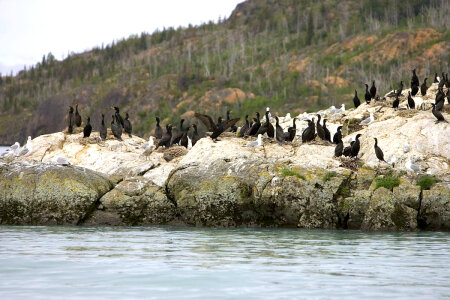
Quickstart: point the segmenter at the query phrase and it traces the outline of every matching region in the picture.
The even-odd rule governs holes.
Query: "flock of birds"
[[[342,126],[338,126],[336,132],[332,137],[325,117],[321,123],[321,115],[317,114],[317,121],[309,116],[306,112],[292,119],[292,125],[285,132],[280,125],[280,118],[276,116],[272,117],[268,106],[263,119],[258,111],[250,121],[249,115],[245,115],[245,123],[240,127],[235,126],[241,118],[231,118],[231,111],[227,110],[226,119],[219,117],[216,123],[210,115],[195,113],[194,117],[202,122],[209,133],[210,138],[216,142],[221,134],[228,131],[234,133],[240,138],[257,137],[255,141],[249,142],[245,147],[257,147],[262,146],[262,136],[266,135],[280,144],[295,141],[297,129],[296,122],[305,120],[308,124],[301,134],[301,141],[305,143],[313,141],[318,137],[324,141],[336,144],[334,153],[335,157],[347,156],[353,158],[357,158],[361,146],[359,138],[362,134],[357,134],[354,140],[350,140],[350,145],[345,147],[342,138]],[[144,154],[148,155],[160,147],[168,148],[174,145],[178,145],[190,148],[195,145],[200,138],[196,124],[185,126],[185,120],[181,118],[178,130],[174,132],[175,127],[171,124],[167,124],[164,131],[160,124],[160,118],[156,116],[156,127],[153,135],[141,147],[145,149]],[[400,82],[398,89],[385,96],[395,98],[392,105],[393,109],[416,109],[416,104],[413,98],[420,90],[422,97],[426,95],[428,89],[426,77],[421,85],[415,69],[412,69],[411,90],[408,94],[406,107],[399,107],[400,97],[404,88],[403,81]],[[442,73],[441,79],[436,72],[434,82],[439,84],[435,100],[432,104],[432,113],[438,122],[447,122],[441,113],[446,97],[450,105],[450,82],[447,74]],[[132,137],[132,125],[127,112],[124,119],[115,105],[110,128],[115,138],[121,141],[123,132]],[[76,104],[74,112],[73,106],[69,106],[68,125],[67,133],[72,134],[74,127],[81,127],[82,119]],[[26,145],[21,148],[19,143],[15,143],[2,155],[13,155],[17,156],[28,155],[32,152],[31,136]],[[365,83],[364,101],[368,104],[372,101],[384,101],[377,94],[377,89],[373,80],[371,88]],[[379,146],[377,138],[374,138],[374,150],[377,158],[381,161],[385,162],[383,151]],[[103,113],[99,131],[102,141],[107,139],[107,129]],[[90,137],[93,129],[88,116],[83,131],[83,138]],[[373,112],[370,112],[370,116],[362,121],[359,125],[369,125],[375,121]],[[346,111],[343,103],[339,110],[333,106],[327,111],[331,114],[338,113]],[[353,100],[355,108],[361,105],[356,89]],[[417,172],[418,168],[408,161],[407,168]],[[283,120],[283,123],[291,119],[289,112]],[[271,118],[275,118],[275,128],[271,122]],[[193,127],[193,133],[189,135],[189,129]],[[442,91],[445,85],[447,92]]]

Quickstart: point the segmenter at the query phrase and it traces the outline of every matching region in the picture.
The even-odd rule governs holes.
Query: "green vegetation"
[[[288,176],[294,176],[300,179],[305,180],[306,180],[306,177],[303,175],[291,169],[285,168],[283,168],[281,172],[283,176],[287,177]]]
[[[323,180],[325,182],[329,181],[331,178],[336,176],[336,172],[334,171],[330,171],[332,172],[328,172],[324,175]]]
[[[388,175],[387,176],[375,178],[375,184],[376,182],[375,190],[381,187],[383,187],[387,189],[392,191],[394,187],[395,187],[399,186],[400,182],[399,178],[394,176]]]
[[[417,185],[421,187],[422,190],[429,190],[435,183],[439,182],[439,180],[431,176],[423,176],[425,177],[421,177],[418,181],[417,179]]]

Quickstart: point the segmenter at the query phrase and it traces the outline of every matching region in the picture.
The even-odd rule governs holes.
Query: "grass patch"
[[[325,182],[329,181],[331,178],[336,176],[336,172],[334,171],[330,171],[332,172],[328,172],[324,175],[323,180]]]
[[[425,176],[423,177],[422,177],[417,181],[417,185],[421,187],[421,190],[429,190],[435,183],[439,182],[439,180],[431,176]]]
[[[375,179],[376,187],[375,185],[375,190],[381,187],[383,187],[387,189],[392,191],[394,187],[395,187],[399,186],[400,182],[399,178],[392,176],[387,176],[383,177],[379,177]]]
[[[283,168],[281,172],[283,176],[294,176],[300,179],[305,180],[306,180],[306,177],[303,175],[291,169],[285,168]]]

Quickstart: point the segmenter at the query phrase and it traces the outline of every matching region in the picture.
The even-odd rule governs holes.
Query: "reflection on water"
[[[167,227],[131,228],[28,227],[0,227],[0,298],[6,299],[17,298],[118,298],[198,299],[223,298],[261,299],[266,298],[370,298],[383,297],[418,298],[444,298],[450,296],[450,234],[434,232],[418,233],[367,233],[356,231],[317,231],[278,229],[210,229]]]

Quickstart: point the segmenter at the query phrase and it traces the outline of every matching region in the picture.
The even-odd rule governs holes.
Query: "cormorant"
[[[434,78],[434,83],[439,83],[439,79],[436,71]]]
[[[238,126],[234,125],[230,127],[230,131],[235,133],[237,131],[237,127]],[[227,121],[230,121],[231,119],[230,115],[232,111],[231,110],[227,110]]]
[[[124,127],[124,121],[121,115],[120,116],[120,111],[118,107],[114,106],[113,108],[115,111],[116,123],[122,127]]]
[[[266,110],[265,117],[266,120],[264,124],[260,126],[259,131],[258,129],[257,134],[261,134],[262,135],[265,133],[267,133],[268,137],[273,138],[274,136],[274,129],[272,124],[270,123],[269,118],[269,114],[270,112]]]
[[[281,144],[285,141],[286,137],[284,132],[282,128],[279,124],[279,120],[278,116],[275,116],[276,124],[275,128],[276,132],[275,136],[277,141]]]
[[[411,88],[411,92],[412,96],[416,96],[419,90],[419,86],[417,85],[412,85]]]
[[[339,157],[342,156],[343,152],[343,143],[342,139],[338,141],[336,146],[335,149],[334,155],[335,157]]]
[[[441,112],[437,110],[436,111],[436,106],[433,102],[432,104],[433,107],[432,112],[435,117],[436,117],[437,121],[434,123],[442,122],[440,121],[445,122],[449,123],[444,119],[444,118]]]
[[[370,94],[372,99],[375,99],[376,95],[376,91],[375,80],[374,82],[373,80],[372,85],[370,89]]]
[[[333,143],[337,144],[342,138],[342,134],[341,129],[342,131],[342,126],[338,126],[337,131],[334,135],[333,138]]]
[[[92,131],[92,127],[90,123],[90,117],[87,117],[87,123],[84,128],[83,131],[83,136],[84,138],[89,137]]]
[[[219,122],[216,126],[213,121],[211,117],[207,115],[195,113],[194,116],[200,120],[204,125],[210,129],[212,129],[211,139],[216,140],[224,131],[237,123],[240,119],[238,118],[232,119],[228,121],[222,121],[222,118],[219,118]],[[259,113],[258,116],[259,118]]]
[[[420,85],[419,80],[416,74],[416,70],[415,67],[412,71],[413,74],[411,80],[411,88],[412,86],[416,86],[418,87]]]
[[[130,121],[129,120],[129,115],[127,111],[126,116],[123,122],[125,123],[123,123],[124,131],[128,134],[131,139],[132,135],[132,125]]]
[[[198,125],[194,124],[191,126],[194,128],[194,132],[192,136],[192,146],[196,146],[195,145],[200,138],[200,137],[198,133],[197,126]]]
[[[399,105],[399,99],[397,95],[396,94],[396,98],[393,102],[393,106],[391,106],[395,109],[398,109]]]
[[[381,161],[387,162],[384,159],[384,155],[382,150],[381,149],[378,145],[377,138],[374,138],[375,142],[374,146],[376,157]]]
[[[296,135],[296,124],[297,118],[294,118],[293,121],[293,126],[289,127],[288,129],[287,136],[285,132],[285,140],[290,142],[294,141],[294,139]]]
[[[308,122],[308,126],[302,133],[302,141],[303,143],[308,142],[314,140],[315,136],[315,132],[314,117],[313,120],[305,120]]]
[[[260,120],[260,116],[259,112],[256,112],[256,119],[253,124],[250,128],[247,133],[247,135],[251,136],[255,136],[256,135],[258,131],[261,126]]]
[[[445,75],[442,71],[442,77],[439,82],[438,87],[439,88],[443,88],[445,84],[446,80]]]
[[[102,117],[100,129],[100,136],[102,140],[106,140],[107,134],[107,129],[105,124],[104,115],[103,113],[102,116]]]
[[[365,89],[366,87],[365,94],[365,100],[367,104],[370,104],[371,99],[371,95],[368,88],[368,84],[365,84]]]
[[[163,131],[160,125],[160,118],[158,117],[156,117],[156,122],[157,122],[155,130],[155,138],[159,140],[160,139],[161,139],[163,135]]]
[[[415,109],[415,102],[411,96],[411,92],[409,90],[408,92],[408,107],[411,109]]]
[[[326,123],[327,119],[324,119],[323,122],[323,128],[325,132],[325,140],[326,140],[330,142],[331,142],[331,134],[327,127],[326,128]]]
[[[424,78],[424,82],[422,84],[420,89],[421,91],[422,96],[425,96],[428,88],[427,84],[426,80],[427,82],[427,78]]]
[[[353,144],[354,146],[355,141],[352,141],[350,144],[350,146],[345,147],[343,151],[343,155],[347,157],[351,156],[351,151]]]
[[[75,113],[75,125],[78,127],[80,127],[82,122],[82,120],[81,116],[78,111],[78,104],[76,104]]]
[[[356,109],[360,104],[360,99],[359,99],[357,94],[357,90],[355,88],[355,94],[353,100],[353,102]]]
[[[179,143],[184,133],[183,123],[186,120],[182,119],[180,121],[180,126],[177,133],[172,135],[172,139],[170,143],[170,146],[174,145]]]
[[[245,123],[241,128],[238,136],[240,137],[244,137],[245,133],[247,132],[250,127],[250,124],[248,120],[248,115],[246,115],[245,118]]]
[[[189,127],[186,127],[183,132],[182,136],[180,140],[180,145],[186,147],[184,148],[188,148],[188,143],[189,141],[188,137]]]
[[[73,133],[73,127],[74,119],[73,114],[74,110],[73,107],[69,106],[69,110],[68,127],[68,133],[71,134]]]
[[[319,114],[317,115],[318,119],[316,124],[317,130],[317,134],[322,140],[326,140],[325,137],[325,131],[321,124],[320,125],[321,115]]]
[[[119,140],[122,141],[121,135],[122,137],[122,127],[118,120],[117,119],[115,115],[112,116],[111,126],[111,130],[114,136],[115,137]]]
[[[358,154],[360,150],[360,143],[359,138],[361,135],[362,134],[357,134],[355,140],[355,141],[351,148],[351,157],[353,157],[357,158]]]
[[[403,81],[401,81],[399,85],[399,87],[396,93],[396,96],[399,97],[402,95],[402,91],[404,86],[403,83]]]
[[[157,146],[155,149],[155,150],[159,148],[161,146],[163,146],[167,148],[170,147],[172,138],[172,126],[171,124],[167,124],[166,127],[166,132],[159,141]]]

